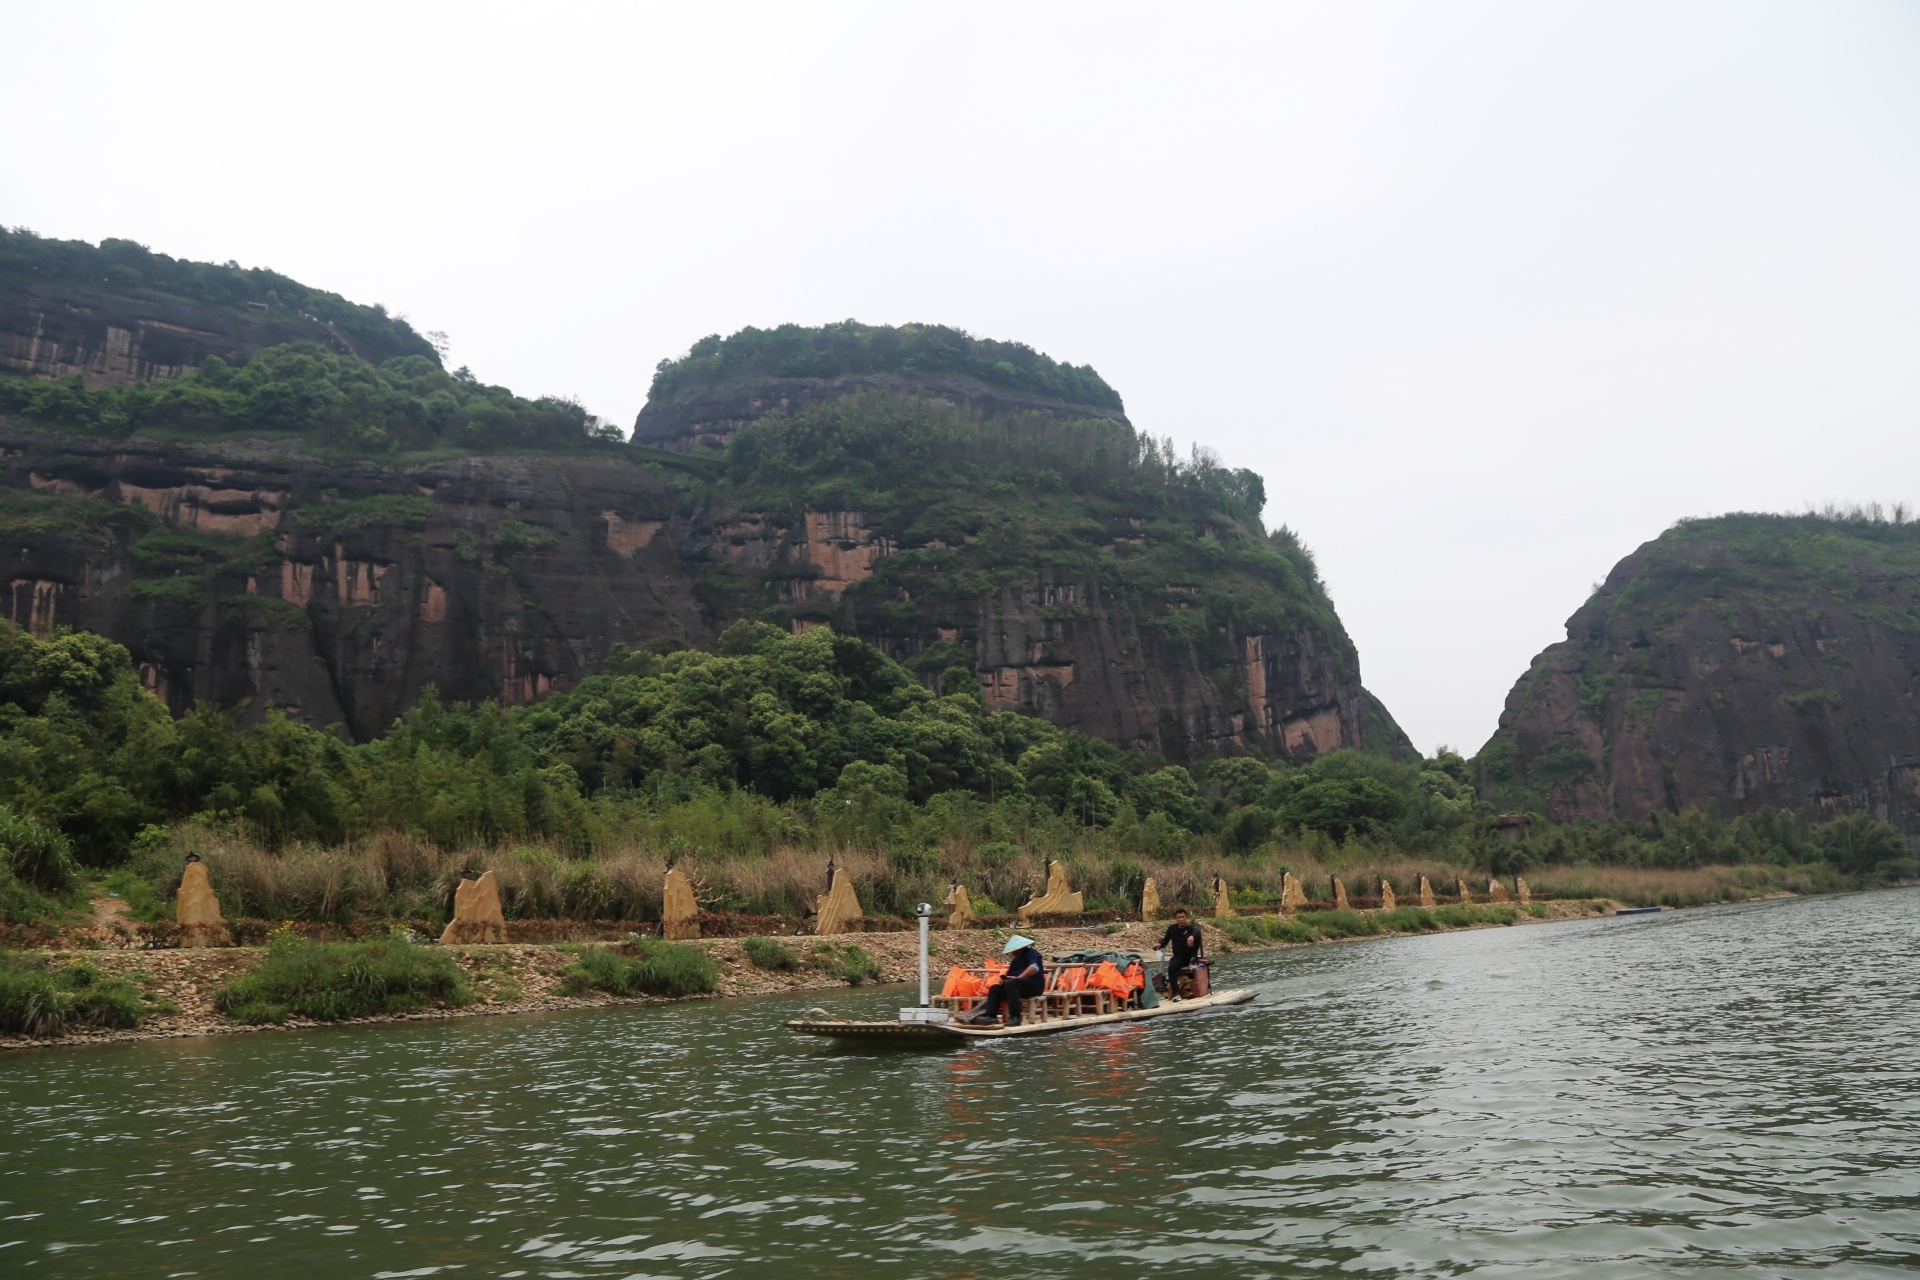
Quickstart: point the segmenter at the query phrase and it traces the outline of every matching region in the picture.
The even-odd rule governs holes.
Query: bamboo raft
[[[1038,1035],[1172,1016],[1251,1002],[1256,992],[1238,988],[1176,1001],[1166,1001],[1154,1007],[1123,1009],[1108,1013],[1033,1019],[1012,1027],[929,1021],[859,1021],[826,1017],[823,1009],[808,1010],[808,1016],[786,1022],[786,1027],[795,1033],[857,1040],[955,1044],[970,1040],[985,1040]]]

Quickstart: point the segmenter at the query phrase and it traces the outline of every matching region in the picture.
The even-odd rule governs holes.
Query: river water
[[[808,1006],[888,1017],[903,989],[38,1051],[0,1058],[0,1272],[9,1276],[270,1277],[1127,1277],[1179,1271],[1218,1277],[1362,1274],[1625,1277],[1661,1273],[1911,1275],[1920,1265],[1920,891],[1906,890],[1239,955],[1217,966],[1219,985],[1256,987],[1257,1004],[1156,1023],[945,1051],[852,1050],[790,1036],[778,1024]]]

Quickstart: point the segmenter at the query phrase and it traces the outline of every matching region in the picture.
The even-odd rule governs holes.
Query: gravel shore
[[[224,982],[260,963],[263,947],[164,950],[57,950],[45,953],[57,963],[83,959],[106,974],[138,981],[157,998],[178,1007],[129,1030],[84,1031],[43,1039],[0,1033],[0,1050],[230,1034],[329,1024],[297,1020],[266,1027],[230,1023],[213,1009],[213,995]],[[563,973],[575,961],[572,953],[550,944],[447,946],[479,999],[466,1007],[354,1020],[359,1023],[441,1019],[555,1010],[598,1008],[669,1002],[659,997],[569,996],[560,991]],[[844,981],[809,967],[790,972],[764,970],[747,961],[739,937],[695,941],[720,963],[717,998],[845,987]],[[1125,925],[1035,929],[1029,932],[1048,955],[1084,950],[1150,951],[1165,925],[1134,922]],[[879,965],[883,983],[917,983],[917,933],[891,932],[780,938],[803,952],[814,943],[850,943],[865,949]],[[930,936],[930,971],[936,989],[950,965],[993,964],[1007,931],[941,931]],[[1269,947],[1236,944],[1211,923],[1200,921],[1210,955]],[[1579,903],[1553,903],[1551,920],[1587,914]],[[1541,923],[1522,915],[1520,923]]]

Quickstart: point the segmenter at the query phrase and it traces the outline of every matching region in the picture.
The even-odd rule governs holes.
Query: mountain
[[[44,328],[48,297],[83,285],[98,316],[137,317],[160,305],[197,308],[240,327],[221,330],[203,316],[197,348],[105,365],[78,346],[0,379],[0,527],[12,566],[6,616],[40,634],[71,624],[127,644],[147,684],[177,711],[206,700],[260,719],[270,707],[365,739],[380,733],[432,683],[449,699],[528,702],[594,674],[616,641],[637,649],[708,648],[730,623],[749,616],[796,632],[824,624],[871,641],[937,686],[958,667],[978,681],[990,704],[1175,757],[1258,746],[1299,759],[1345,747],[1410,754],[1404,735],[1360,682],[1357,657],[1304,547],[1288,530],[1265,531],[1261,479],[1135,432],[1112,389],[1091,369],[937,326],[791,326],[703,340],[682,360],[662,363],[632,444],[569,400],[527,400],[446,371],[405,323],[270,274],[179,263],[119,241],[96,248],[11,235],[0,254],[25,292],[0,292],[0,335]],[[251,314],[247,291],[269,293],[323,333],[266,346],[279,313]]]
[[[0,372],[44,378],[78,375],[91,385],[123,385],[176,377],[215,355],[229,364],[242,364],[270,346],[311,341],[376,364],[397,356],[415,355],[439,364],[437,350],[404,320],[265,270],[173,259],[129,240],[107,239],[99,244],[41,238],[23,230],[0,228]]]
[[[1739,515],[1681,522],[1621,561],[1567,625],[1568,638],[1540,653],[1509,695],[1499,728],[1477,757],[1483,793],[1503,805],[1565,818],[1627,818],[1715,805],[1727,816],[1769,808],[1803,811],[1816,820],[1846,813],[1871,813],[1920,836],[1920,525],[1871,512],[1797,516]]]
[[[1257,474],[1224,468],[1203,452],[1184,459],[1126,421],[1118,398],[1091,369],[1060,365],[1017,344],[990,344],[932,325],[888,330],[849,325],[754,332],[704,341],[684,363],[662,365],[634,438],[709,455],[727,468],[712,484],[682,476],[687,549],[709,617],[751,615],[797,629],[824,624],[863,638],[931,681],[955,666],[972,672],[993,708],[1024,710],[1097,737],[1182,758],[1257,745],[1282,756],[1306,757],[1345,747],[1410,753],[1404,734],[1360,682],[1357,657],[1304,547],[1290,531],[1263,528],[1264,486]]]

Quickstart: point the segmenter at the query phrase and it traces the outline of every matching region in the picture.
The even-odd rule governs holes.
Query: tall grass
[[[717,983],[718,965],[705,950],[673,943],[637,939],[625,948],[586,947],[564,976],[563,989],[574,995],[593,988],[622,996],[645,994],[673,997],[710,993]]]
[[[414,945],[403,937],[356,943],[320,943],[283,933],[273,938],[261,968],[232,980],[215,993],[215,1009],[240,1022],[283,1022],[293,1016],[324,1021],[406,1012],[433,1004],[460,1005],[473,999],[450,956]]]
[[[123,979],[105,977],[93,965],[77,962],[59,968],[0,951],[0,1030],[36,1036],[54,1036],[77,1027],[129,1028],[137,1025],[150,1010],[135,985]]]
[[[1048,861],[1061,859],[1090,911],[1136,912],[1144,879],[1153,878],[1164,908],[1185,904],[1211,915],[1214,877],[1226,880],[1236,907],[1276,906],[1286,872],[1298,877],[1312,901],[1332,898],[1331,875],[1341,876],[1351,896],[1372,895],[1384,875],[1407,904],[1424,874],[1445,904],[1462,876],[1484,894],[1486,874],[1439,859],[1313,840],[1231,857],[1201,839],[1183,853],[1161,856],[1111,845],[1100,832],[1063,846],[1044,841],[986,840],[953,831],[922,846],[894,847],[847,830],[843,844],[809,837],[786,843],[730,842],[720,830],[763,802],[727,807],[716,802],[712,845],[683,843],[685,831],[659,843],[632,839],[582,856],[552,845],[515,843],[450,852],[409,834],[388,832],[341,846],[291,845],[274,851],[234,832],[183,823],[170,844],[139,854],[134,868],[168,893],[177,881],[179,859],[189,848],[202,856],[229,916],[317,921],[385,919],[445,920],[462,872],[494,872],[510,919],[657,920],[664,876],[670,859],[691,879],[704,909],[770,917],[801,918],[826,889],[828,860],[848,873],[870,915],[909,917],[918,901],[940,902],[954,881],[966,885],[977,907],[987,901],[1012,910],[1043,886]],[[1830,891],[1846,884],[1830,866],[1716,867],[1677,871],[1599,866],[1545,867],[1525,873],[1535,895],[1558,898],[1611,898],[1638,905],[1697,905],[1773,891]]]

